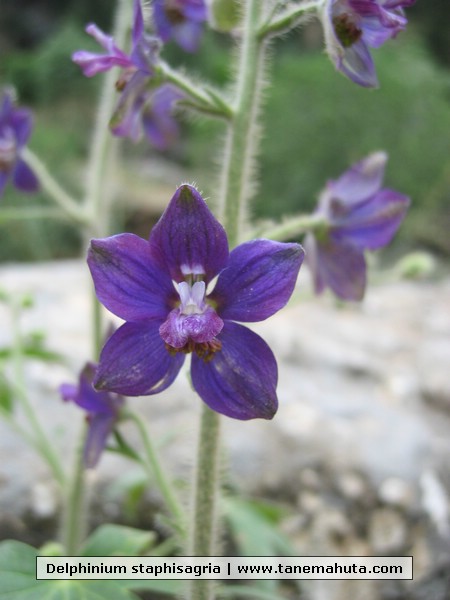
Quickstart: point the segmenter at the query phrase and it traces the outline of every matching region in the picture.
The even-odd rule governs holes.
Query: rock
[[[371,546],[375,554],[383,555],[399,553],[405,549],[408,538],[408,532],[406,523],[400,512],[389,508],[381,508],[374,511],[370,518],[368,535]]]
[[[306,554],[356,554],[409,553],[411,548],[421,557],[421,581],[434,577],[433,566],[444,555],[440,563],[446,564],[449,490],[450,414],[448,407],[448,365],[450,361],[450,280],[386,282],[369,288],[365,301],[359,305],[338,305],[329,297],[311,298],[302,273],[291,305],[272,318],[251,327],[269,342],[279,362],[279,411],[272,421],[239,422],[223,418],[223,437],[230,480],[246,495],[267,496],[291,504],[295,517],[286,526],[300,551]],[[81,260],[32,265],[7,265],[0,268],[1,288],[13,295],[31,294],[35,303],[21,317],[21,329],[25,335],[37,330],[46,332],[46,347],[61,354],[65,359],[60,365],[28,360],[25,371],[29,400],[67,470],[73,462],[73,452],[83,424],[83,416],[75,405],[62,403],[57,390],[61,382],[75,382],[80,368],[91,355],[90,331],[91,285],[87,267]],[[51,475],[41,458],[4,422],[0,421],[0,537],[11,536],[38,543],[42,541],[34,534],[42,524],[47,538],[57,532],[48,525],[59,510],[61,498],[50,483]],[[184,483],[189,479],[196,451],[196,438],[201,400],[193,394],[187,376],[182,373],[168,390],[155,396],[128,399],[128,406],[143,416],[165,467]],[[96,497],[96,519],[120,519],[123,499],[142,473],[125,459],[106,453],[91,478]],[[351,596],[373,600],[420,598],[414,593],[414,582],[390,589],[371,582],[313,582],[307,591],[307,600],[338,600]],[[11,343],[10,313],[0,303],[0,349]],[[140,440],[133,423],[125,423],[120,430],[132,446],[139,448]],[[147,507],[161,501],[153,485],[144,499]],[[16,410],[20,426],[29,426],[19,405]],[[180,487],[189,502],[186,485]]]

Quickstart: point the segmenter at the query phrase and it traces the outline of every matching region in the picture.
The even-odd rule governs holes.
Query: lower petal
[[[100,458],[102,452],[105,448],[107,440],[113,429],[116,421],[116,417],[106,417],[100,414],[92,416],[89,427],[84,449],[83,461],[86,468],[94,468],[97,464]]]
[[[315,243],[315,253],[313,262],[309,262],[309,254],[307,254],[307,262],[313,273],[316,293],[320,293],[325,287],[329,287],[337,296],[345,300],[360,301],[364,296],[366,281],[366,266],[363,252],[351,244],[331,240],[325,243]]]
[[[145,323],[125,323],[109,338],[101,353],[99,366],[94,384],[97,390],[106,390],[129,396],[152,395],[160,392],[169,387],[176,377],[186,357],[180,353],[173,356],[166,350],[164,343],[159,334],[160,320]]]
[[[224,328],[218,338],[222,344],[222,349],[216,352],[211,360],[205,361],[195,355],[192,356],[191,374],[193,386],[204,402],[214,411],[239,420],[247,420],[257,418],[272,419],[277,410],[278,404],[276,389],[278,374],[276,360],[270,348],[262,338],[247,328],[232,322],[226,322]]]
[[[23,160],[19,159],[16,165],[13,176],[13,181],[15,186],[19,189],[26,192],[36,192],[39,187],[39,182],[35,174],[31,169]]]

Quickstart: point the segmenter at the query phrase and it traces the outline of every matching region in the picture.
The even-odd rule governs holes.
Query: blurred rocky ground
[[[299,277],[298,290],[289,306],[273,318],[254,327],[271,345],[279,361],[279,412],[272,422],[238,422],[224,419],[224,438],[228,451],[230,481],[246,495],[276,499],[290,504],[293,509],[283,525],[301,555],[414,555],[414,581],[311,581],[305,586],[304,600],[446,600],[450,597],[450,376],[450,278],[418,281],[383,280],[370,286],[365,301],[359,305],[339,305],[329,295],[317,300],[311,294],[306,272]],[[35,302],[21,317],[22,332],[46,331],[46,347],[62,354],[66,362],[59,364],[30,360],[26,369],[28,394],[46,431],[50,433],[67,467],[73,460],[73,449],[83,421],[76,407],[62,403],[56,390],[61,382],[74,381],[83,362],[90,357],[90,278],[84,262],[71,261],[32,265],[8,265],[0,268],[0,287],[12,294],[30,294]],[[0,421],[0,538],[14,537],[39,544],[55,533],[55,517],[61,507],[58,492],[43,461],[4,422]],[[187,378],[181,375],[170,389],[155,397],[129,399],[130,404],[146,416],[153,439],[160,444],[163,461],[185,480],[195,452],[195,438],[199,401],[191,394]],[[126,481],[132,480],[134,467],[116,455],[105,455],[92,479],[95,520],[120,519],[121,507],[111,489],[126,489]],[[10,316],[4,305],[0,309],[0,349],[11,342]],[[123,428],[126,439],[135,440],[132,426]],[[158,503],[157,492],[150,491],[149,502]]]

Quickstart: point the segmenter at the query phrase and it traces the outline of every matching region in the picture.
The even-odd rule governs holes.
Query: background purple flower
[[[84,452],[84,463],[87,468],[92,468],[96,466],[105,447],[109,436],[112,432],[118,420],[120,409],[125,400],[116,394],[103,391],[99,392],[94,389],[93,384],[96,368],[95,364],[87,363],[80,374],[78,385],[64,384],[60,385],[60,392],[64,401],[72,401],[86,412],[89,426]]]
[[[383,247],[389,243],[403,220],[409,205],[409,199],[396,191],[381,187],[387,158],[385,153],[379,152],[371,155],[351,167],[337,180],[329,182],[320,199],[316,213],[322,217],[325,225],[316,232],[308,234],[305,240],[305,246],[307,253],[307,262],[313,274],[316,293],[321,292],[329,286],[338,297],[348,300],[361,300],[364,294],[366,282],[366,265],[364,257],[364,249],[372,250]]]
[[[149,92],[146,85],[141,95],[132,98],[133,106],[131,110],[127,108],[122,109],[122,103],[127,101],[127,93],[123,94],[111,123],[111,129],[114,135],[128,137],[134,141],[139,141],[144,134],[158,150],[166,150],[179,136],[179,127],[173,116],[174,105],[184,97],[183,93],[171,84],[166,84]]]
[[[37,191],[39,184],[38,179],[28,165],[21,157],[21,153],[27,142],[31,134],[33,122],[31,112],[22,108],[16,108],[14,104],[14,97],[12,91],[6,90],[3,94],[0,107],[0,195],[2,194],[6,185],[7,181],[11,178],[15,187],[24,192],[33,192]]]
[[[107,35],[94,24],[87,25],[86,31],[105,49],[106,53],[94,53],[86,51],[77,51],[72,56],[72,60],[82,68],[84,74],[89,77],[116,67],[123,68],[115,87],[122,93],[111,122],[111,126],[116,135],[138,139],[140,135],[140,122],[142,118],[142,112],[148,99],[148,82],[154,75],[160,48],[160,42],[156,37],[146,34],[140,0],[134,0],[134,18],[132,32],[132,50],[128,55],[117,47],[112,37]]]
[[[92,241],[88,259],[98,298],[112,312],[126,321],[109,339],[102,351],[95,384],[97,388],[133,396],[155,394],[167,388],[175,379],[188,353],[192,354],[191,373],[193,386],[205,402],[214,410],[236,419],[272,418],[277,408],[277,365],[271,350],[259,336],[234,321],[253,322],[266,319],[285,305],[293,291],[304,253],[300,245],[280,243],[268,240],[254,240],[241,245],[229,252],[226,232],[209,210],[202,197],[192,186],[182,185],[176,192],[163,215],[153,229],[148,241],[129,233]],[[210,289],[218,275],[216,286]]]
[[[153,7],[153,17],[157,34],[161,38],[164,43],[172,39],[184,50],[188,52],[195,52],[198,48],[203,29],[203,23],[207,18],[207,8],[204,0],[154,0]]]
[[[327,50],[337,69],[343,73],[356,83],[365,87],[376,87],[378,82],[372,57],[368,47],[377,48],[406,27],[407,20],[404,15],[403,7],[412,5],[415,0],[327,0],[324,9],[324,26]]]

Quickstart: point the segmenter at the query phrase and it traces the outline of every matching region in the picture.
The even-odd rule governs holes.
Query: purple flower
[[[174,105],[184,97],[183,93],[175,87],[169,84],[165,84],[151,92],[146,89],[139,95],[131,99],[133,105],[131,109],[127,108],[128,94],[124,91],[115,114],[111,122],[111,131],[118,136],[126,136],[137,142],[145,134],[152,144],[159,150],[165,150],[177,139],[179,132],[178,125],[172,115]]]
[[[21,153],[27,142],[30,137],[33,123],[30,111],[22,108],[14,107],[13,92],[6,89],[1,100],[0,111],[0,195],[2,194],[7,182],[10,177],[15,187],[22,191],[29,192],[33,192],[37,191],[39,184],[38,179],[28,165],[21,157]]]
[[[92,468],[96,466],[106,445],[107,439],[113,430],[119,418],[119,412],[125,400],[119,395],[103,391],[99,392],[95,390],[92,384],[95,375],[96,367],[93,363],[87,363],[80,374],[78,386],[70,384],[62,384],[59,390],[64,401],[72,401],[86,411],[89,424],[88,434],[84,450],[84,463],[87,468]]]
[[[328,285],[339,298],[349,300],[361,300],[364,294],[366,281],[366,266],[363,251],[381,248],[390,242],[405,216],[410,201],[407,197],[393,190],[381,188],[387,157],[384,152],[377,152],[355,164],[338,179],[329,182],[320,199],[316,214],[323,218],[324,226],[306,236],[305,243],[308,264],[312,271],[316,293],[321,293]]]
[[[77,51],[72,56],[72,60],[82,68],[84,75],[90,77],[117,66],[122,69],[116,87],[122,93],[111,122],[111,127],[116,135],[130,137],[135,140],[140,137],[142,112],[149,98],[148,85],[150,79],[154,76],[160,49],[160,41],[156,38],[145,33],[142,10],[140,0],[134,0],[134,19],[132,31],[132,49],[130,54],[125,53],[117,47],[112,37],[107,35],[94,24],[89,24],[85,30],[105,49],[106,53],[94,53],[86,51]]]
[[[207,18],[207,8],[204,0],[154,0],[153,9],[153,17],[157,33],[164,43],[173,38],[182,49],[188,52],[195,52],[198,48],[203,27],[203,23]]]
[[[165,389],[174,381],[188,353],[192,353],[191,372],[193,386],[206,404],[215,411],[237,419],[272,418],[277,409],[277,365],[270,348],[257,334],[236,322],[254,322],[266,319],[284,306],[292,293],[304,253],[300,245],[253,239],[229,252],[225,230],[214,217],[195,188],[186,184],[179,187],[161,218],[153,229],[148,241],[131,234],[124,234],[92,241],[88,259],[98,298],[110,311],[126,321],[109,339],[102,352],[95,382],[96,388],[133,396],[155,394]]]
[[[327,50],[337,69],[346,75],[354,82],[365,87],[376,87],[378,82],[372,57],[368,47],[378,48],[406,27],[407,20],[404,15],[403,7],[412,5],[415,0],[327,0],[324,9],[324,16],[323,20]]]

